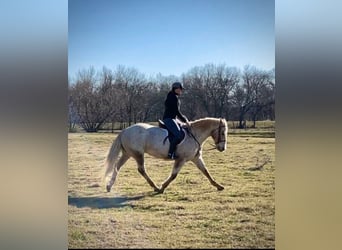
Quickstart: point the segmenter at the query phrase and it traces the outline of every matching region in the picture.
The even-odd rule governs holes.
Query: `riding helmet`
[[[172,88],[175,89],[179,88],[183,90],[184,89],[181,83],[179,82],[175,82],[172,84]]]

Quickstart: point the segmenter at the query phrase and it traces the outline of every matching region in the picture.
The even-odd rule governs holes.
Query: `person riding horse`
[[[174,82],[172,85],[172,89],[167,95],[165,102],[165,109],[163,117],[163,121],[166,126],[173,136],[171,137],[169,151],[167,156],[171,159],[176,159],[175,151],[178,143],[182,140],[182,134],[181,129],[176,121],[176,117],[181,121],[187,124],[188,127],[190,127],[187,117],[183,115],[180,111],[180,102],[178,97],[182,92],[184,88],[180,82]]]

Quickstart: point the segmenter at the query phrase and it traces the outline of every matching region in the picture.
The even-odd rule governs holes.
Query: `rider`
[[[180,128],[176,121],[176,117],[189,126],[189,122],[187,118],[181,113],[179,109],[180,105],[180,100],[179,102],[178,96],[182,94],[183,88],[182,84],[179,82],[174,82],[172,85],[172,90],[169,92],[165,101],[165,109],[163,117],[163,121],[168,129],[172,134],[173,136],[170,142],[170,146],[168,156],[171,159],[176,159],[175,151],[177,144],[181,141],[182,137],[181,129]]]

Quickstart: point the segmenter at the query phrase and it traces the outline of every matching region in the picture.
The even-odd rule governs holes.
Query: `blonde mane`
[[[225,127],[227,123],[225,119],[224,118],[220,119],[221,118],[215,118],[207,117],[205,118],[197,119],[197,120],[190,122],[191,126],[202,131],[203,130],[205,129],[206,130],[211,126],[218,126],[220,120],[224,123]]]

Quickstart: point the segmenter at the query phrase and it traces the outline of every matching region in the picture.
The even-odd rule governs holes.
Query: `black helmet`
[[[183,90],[184,89],[181,83],[179,82],[174,82],[172,85],[172,89],[175,89],[179,88]]]

